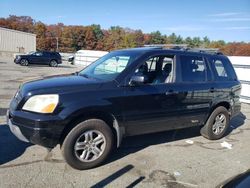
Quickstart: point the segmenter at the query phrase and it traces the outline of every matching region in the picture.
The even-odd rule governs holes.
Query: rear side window
[[[217,80],[225,81],[229,80],[233,80],[236,79],[236,76],[234,76],[235,74],[234,75],[234,70],[230,70],[233,69],[231,65],[231,68],[230,65],[222,59],[214,58],[212,58],[212,68],[214,71],[216,81]]]
[[[202,57],[192,56],[186,56],[182,55],[183,56],[180,56],[181,71],[182,77],[182,81],[187,82],[202,82],[206,81],[206,68],[204,60]]]

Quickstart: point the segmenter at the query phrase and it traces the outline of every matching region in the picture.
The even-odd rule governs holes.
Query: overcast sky
[[[37,21],[41,21],[47,24],[55,24],[59,22],[69,25],[80,25],[99,24],[104,28],[108,28],[111,26],[117,25],[134,29],[139,29],[147,33],[158,30],[162,33],[168,35],[174,32],[184,37],[190,36],[192,37],[197,36],[202,37],[207,36],[212,40],[241,41],[250,42],[250,0],[209,0],[205,1],[199,0],[181,0],[177,1],[163,0],[96,0],[89,1],[60,0],[44,0],[40,1],[30,0],[21,1],[15,0],[0,0],[0,17],[8,17],[9,14],[19,16],[23,15],[30,16]]]

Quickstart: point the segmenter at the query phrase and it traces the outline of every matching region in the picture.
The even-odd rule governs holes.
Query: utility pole
[[[58,37],[56,37],[57,44],[56,45],[56,50],[58,53],[59,48],[58,50]]]

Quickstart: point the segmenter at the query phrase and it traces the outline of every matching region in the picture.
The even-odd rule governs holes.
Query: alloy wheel
[[[104,136],[100,131],[94,130],[89,130],[79,136],[75,143],[74,150],[76,157],[80,160],[84,162],[90,162],[95,160],[99,158],[103,153],[106,147],[106,140]]]
[[[214,125],[213,123],[212,130],[215,135],[218,135],[222,133],[226,126],[226,118],[224,114],[221,113],[219,114],[215,117]]]

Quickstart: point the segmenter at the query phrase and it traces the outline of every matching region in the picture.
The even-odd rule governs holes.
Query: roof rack
[[[149,45],[144,45],[144,47],[150,47],[160,49],[166,48],[169,49],[180,50],[193,52],[206,53],[214,54],[219,55],[223,55],[223,53],[218,50],[220,49],[216,48],[189,48],[187,44],[147,44]]]
[[[221,53],[218,48],[187,48],[186,51],[196,52],[205,53],[215,54],[219,55],[223,55],[222,51]]]
[[[187,48],[188,45],[186,44],[147,44],[149,45],[144,45],[144,47],[148,47],[161,48],[169,48],[173,49],[174,48],[175,49],[176,48],[180,49],[185,48]]]

